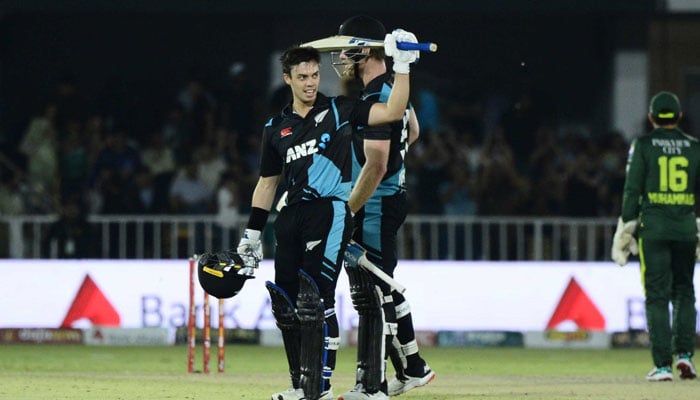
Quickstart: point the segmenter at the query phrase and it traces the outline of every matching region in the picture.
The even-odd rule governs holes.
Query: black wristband
[[[249,229],[255,230],[262,231],[266,224],[269,213],[269,211],[254,206],[251,210],[247,227]]]

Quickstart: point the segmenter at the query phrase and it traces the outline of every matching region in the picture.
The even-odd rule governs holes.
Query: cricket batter
[[[276,247],[274,264],[275,270],[274,282],[265,283],[271,297],[272,313],[282,334],[292,384],[288,390],[272,394],[271,400],[335,400],[330,382],[336,361],[336,351],[339,345],[339,327],[334,307],[336,286],[345,249],[352,233],[352,219],[347,203],[351,188],[352,157],[350,153],[351,136],[362,127],[392,122],[402,117],[408,101],[410,64],[417,58],[417,51],[403,51],[396,48],[396,41],[417,42],[414,34],[401,30],[396,30],[385,37],[385,51],[395,59],[396,87],[386,103],[374,103],[346,97],[328,97],[318,92],[320,81],[320,53],[312,47],[291,47],[280,58],[285,83],[290,87],[293,100],[280,113],[269,120],[263,130],[260,176],[252,197],[252,209],[246,230],[236,250],[244,257],[262,258],[261,232],[265,225],[282,175],[288,192],[287,205],[282,209],[275,222]]]
[[[404,158],[409,147],[419,136],[419,125],[414,109],[408,106],[402,119],[387,125],[363,128],[360,135],[353,136],[353,187],[348,204],[354,215],[355,230],[352,238],[367,250],[367,258],[392,277],[397,264],[397,232],[407,216]],[[418,352],[409,304],[401,293],[391,290],[388,285],[371,275],[372,284],[364,290],[381,294],[371,308],[355,305],[359,315],[356,386],[341,396],[337,400],[387,399],[429,382],[436,376]],[[393,74],[386,67],[384,50],[380,48],[343,50],[338,54],[332,53],[334,67],[342,78],[360,80],[362,100],[384,103],[391,93],[394,82]],[[379,39],[385,36],[385,28],[381,22],[368,16],[360,15],[348,19],[341,24],[338,34],[371,39]],[[353,296],[366,299],[358,290],[357,268],[347,268]],[[388,349],[397,375],[387,383],[385,379],[385,358]]]
[[[677,127],[682,115],[679,99],[674,93],[660,92],[651,98],[648,118],[654,128],[651,132],[633,141],[629,150],[621,213],[613,240],[612,259],[621,266],[626,265],[629,254],[639,252],[647,321],[654,367],[645,378],[649,381],[671,381],[673,377],[672,365],[675,357],[675,367],[681,379],[695,379],[696,371],[692,359],[694,353],[696,330],[695,296],[693,279],[698,249],[698,230],[696,218],[696,194],[700,188],[700,142]],[[673,318],[669,314],[669,301],[673,307]],[[633,236],[635,230],[639,240],[638,244]]]

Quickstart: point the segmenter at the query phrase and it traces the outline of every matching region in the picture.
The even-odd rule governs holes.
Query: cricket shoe
[[[406,373],[402,380],[395,376],[388,384],[388,392],[390,396],[397,396],[417,387],[423,386],[431,382],[436,376],[427,364],[423,368],[423,372],[421,376],[411,376]]]
[[[646,377],[647,381],[653,382],[668,381],[673,381],[673,376],[671,368],[668,366],[664,366],[662,367],[655,367],[648,373]]]
[[[271,400],[305,400],[303,389],[299,388],[295,389],[294,388],[290,388],[285,391],[277,393],[271,394]],[[318,400],[336,400],[331,389],[322,392]]]
[[[677,355],[677,360],[675,366],[679,373],[681,379],[696,379],[697,373],[692,360],[692,356],[688,353],[682,353]]]
[[[389,400],[389,396],[387,396],[384,392],[380,391],[374,393],[370,393],[366,392],[362,384],[358,383],[354,388],[338,397],[338,400]]]

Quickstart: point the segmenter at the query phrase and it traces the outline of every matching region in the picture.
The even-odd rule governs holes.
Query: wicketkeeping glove
[[[243,259],[246,265],[256,265],[263,257],[262,243],[260,239],[261,233],[260,231],[251,229],[246,229],[237,247],[237,252]]]
[[[395,29],[392,33],[385,36],[384,47],[386,55],[393,58],[393,70],[397,73],[408,74],[410,71],[410,64],[416,61],[419,57],[419,51],[415,50],[398,50],[396,42],[409,42],[416,43],[418,42],[416,37],[413,33],[405,31],[402,29]]]
[[[617,227],[613,239],[611,254],[613,261],[622,266],[626,265],[630,254],[637,255],[639,251],[636,240],[633,235],[637,226],[637,220],[632,220],[625,223],[620,217],[618,220]]]

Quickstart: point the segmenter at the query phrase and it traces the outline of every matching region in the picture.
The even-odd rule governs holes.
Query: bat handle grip
[[[399,50],[417,50],[427,52],[437,52],[437,44],[433,43],[423,43],[401,42],[397,42],[396,45]]]

